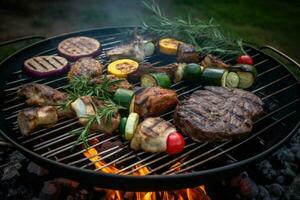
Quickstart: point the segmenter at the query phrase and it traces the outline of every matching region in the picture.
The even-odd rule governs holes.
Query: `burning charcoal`
[[[10,180],[16,177],[20,176],[19,172],[18,170],[23,166],[18,162],[9,162],[6,166],[3,171],[3,174],[1,180],[2,181]]]
[[[9,159],[10,161],[19,162],[20,163],[26,159],[26,157],[24,155],[17,151],[14,151],[14,152],[10,154]]]
[[[28,172],[34,174],[38,176],[44,176],[49,174],[49,171],[46,169],[41,167],[33,162],[30,162],[27,167]]]
[[[276,154],[277,159],[280,160],[284,161],[291,162],[295,161],[295,157],[293,153],[289,150],[286,150],[282,151],[278,151],[280,152]]]
[[[279,176],[276,178],[276,182],[279,182],[277,183],[283,184],[285,181],[285,177],[283,176]]]
[[[39,197],[39,199],[44,200],[54,200],[59,199],[59,197],[61,193],[61,186],[55,182],[53,181],[48,181],[44,183],[43,187],[40,192]]]
[[[268,186],[267,186],[269,193],[273,196],[278,197],[282,196],[283,192],[284,192],[284,188],[279,184],[277,183],[273,183],[275,184],[272,184]]]
[[[243,172],[238,176],[233,179],[232,180],[230,185],[237,190],[240,195],[248,198],[252,198],[258,195],[258,188],[255,182],[250,178],[246,172]]]
[[[265,200],[266,198],[270,198],[270,196],[268,190],[264,187],[260,185],[258,187],[258,192],[259,190],[257,197],[259,199],[264,199]]]
[[[300,199],[300,176],[297,176],[294,180],[292,184],[289,186],[288,191],[286,196],[287,198],[285,199],[298,200]]]
[[[56,182],[62,185],[63,186],[70,188],[77,188],[79,185],[79,183],[75,181],[69,179],[63,178],[58,178],[54,180]]]
[[[122,148],[124,149],[116,153],[112,153],[114,152],[112,148],[119,146],[122,146],[122,142],[119,140],[115,140],[117,141],[108,141],[102,144],[100,148],[100,150],[101,152],[106,152],[104,153],[103,153],[103,157],[108,154],[113,154],[108,158],[104,159],[104,161],[109,162],[127,153],[128,153],[129,148],[128,150],[128,148]],[[112,150],[109,150],[110,149]]]

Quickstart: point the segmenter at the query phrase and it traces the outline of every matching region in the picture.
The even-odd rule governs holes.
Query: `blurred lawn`
[[[162,10],[170,17],[191,15],[193,17],[208,19],[212,18],[218,23],[227,31],[248,41],[258,45],[269,44],[274,46],[286,53],[300,62],[300,41],[299,37],[300,33],[300,1],[288,0],[284,1],[276,0],[265,0],[263,1],[245,0],[171,0],[159,1],[155,1],[161,5]],[[0,25],[0,40],[5,40],[18,37],[38,34],[46,36],[50,36],[61,33],[82,29],[104,26],[138,25],[150,15],[141,6],[141,1],[135,0],[88,0],[84,1],[76,0],[53,1],[47,0],[42,1],[36,0],[0,0],[0,17],[6,22]],[[10,47],[4,49],[0,49],[0,60],[15,49]]]

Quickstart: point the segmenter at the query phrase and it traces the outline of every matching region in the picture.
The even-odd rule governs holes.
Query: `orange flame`
[[[207,200],[211,199],[206,195],[205,187],[206,186],[202,185],[195,188],[191,188],[179,190],[172,191],[154,192],[139,192],[127,193],[129,197],[126,199],[135,200],[191,200]],[[99,169],[105,173],[115,173],[120,170],[113,166],[102,167],[107,163],[103,161],[95,148],[90,148],[84,152],[84,156],[87,157],[90,161],[94,163],[95,167]],[[114,190],[106,190],[106,200],[123,200],[125,193],[120,191]],[[148,174],[150,172],[148,168],[143,166],[141,169],[139,164],[134,167],[139,168],[134,174],[135,175],[140,176]],[[180,170],[180,162],[176,162],[171,168],[176,171]]]

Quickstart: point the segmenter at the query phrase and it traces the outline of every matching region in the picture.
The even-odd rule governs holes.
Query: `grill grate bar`
[[[282,66],[280,65],[276,65],[276,66],[265,71],[257,75],[257,77],[259,77],[273,71],[276,69],[280,68]]]
[[[45,157],[50,157],[49,154],[51,154],[55,152],[57,153],[62,152],[66,150],[65,148],[69,149],[67,150],[72,150],[72,149],[76,143],[76,141],[72,141],[71,143],[68,143],[57,148],[53,149],[50,150],[42,154],[41,155]],[[98,137],[102,135],[103,134],[93,133],[89,135],[88,141],[89,141]],[[82,145],[83,144],[82,142],[78,142],[78,145]]]
[[[67,137],[58,138],[60,139],[56,140],[52,141],[54,140],[52,138],[51,140],[48,144],[46,140],[46,144],[43,144],[43,146],[34,145],[33,148],[34,146],[34,151],[38,151],[47,147],[54,145],[63,141],[70,138],[74,137],[74,135],[70,134],[68,134],[68,132],[65,134],[63,135]],[[80,127],[75,129],[74,130],[74,131],[82,129],[82,127]]]
[[[74,119],[70,119],[72,120],[61,121],[63,122],[56,124],[56,126],[55,125],[51,128],[56,128],[54,127],[58,126],[66,124],[68,125],[63,126],[53,130],[47,132],[43,134],[37,134],[43,131],[48,130],[46,129],[42,129],[33,133],[36,136],[29,139],[27,139],[23,142],[22,143],[24,144],[34,141],[38,139],[42,139],[43,137],[48,136],[51,134],[64,129],[69,127],[78,123],[78,120],[74,121]],[[18,138],[19,139],[24,139],[25,137],[23,135]]]
[[[184,169],[180,170],[180,173],[182,173],[192,169],[196,167],[198,167],[203,164],[226,153],[236,148],[237,148],[243,144],[255,138],[262,133],[270,128],[271,128],[281,122],[285,119],[296,113],[296,111],[294,111],[276,121],[268,126],[247,138],[239,143],[235,145],[231,146],[225,150],[224,150],[219,153],[215,154],[212,156],[204,160],[197,162],[196,164],[190,165]],[[186,162],[181,164],[181,167],[187,165],[193,161],[198,159],[200,157],[198,156]],[[179,173],[177,172],[173,172],[176,170],[172,169],[174,170],[169,170],[169,172],[163,174],[168,174],[170,175]],[[225,144],[224,142],[223,144]],[[171,172],[173,173],[170,173]]]
[[[129,158],[127,157],[135,153],[133,151],[132,152],[131,150],[130,152],[119,157],[112,162],[107,163],[98,168],[95,168],[94,171],[100,171],[102,169],[112,165],[113,164],[117,162],[119,162],[123,160],[125,158]]]
[[[290,88],[299,84],[300,83],[296,82],[292,84],[291,84],[288,86],[274,92],[268,95],[261,98],[263,101],[270,97],[271,97],[277,94],[289,89]]]
[[[284,76],[282,76],[282,77],[271,82],[257,89],[250,91],[253,93],[255,93],[272,85],[285,79],[289,77],[292,77],[290,76],[292,75],[288,74]]]
[[[182,159],[183,159],[193,153],[207,145],[209,143],[205,142],[207,143],[203,143],[197,147],[188,151],[188,152],[182,154],[168,162],[163,164],[159,166],[154,169],[148,169],[149,171],[150,172],[144,175],[154,174],[152,173],[158,170],[176,163],[177,162]],[[129,175],[140,169],[144,167],[150,166],[152,164],[160,161],[166,158],[171,157],[167,154],[165,154],[160,157],[145,164],[141,165],[133,170],[130,171],[125,173],[125,175]],[[198,143],[191,143],[185,148],[193,147],[198,145]]]
[[[114,139],[116,139],[120,137],[119,135],[114,135],[116,136],[113,136],[99,142],[98,144],[100,145],[106,142],[110,141]],[[84,161],[84,158],[68,163],[70,165],[74,165],[83,161]],[[97,155],[94,155],[87,158],[92,158],[96,156]],[[100,154],[96,154],[99,155],[100,157]]]
[[[179,170],[177,169],[180,168],[185,165],[186,165],[191,162],[199,158],[201,158],[213,152],[226,145],[230,143],[232,141],[231,140],[227,141],[207,151],[193,158],[186,162],[182,163],[178,166],[175,167],[177,168],[172,168],[161,174],[166,175],[171,172],[175,170]]]

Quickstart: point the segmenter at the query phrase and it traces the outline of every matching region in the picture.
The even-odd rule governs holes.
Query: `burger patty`
[[[253,124],[253,120],[263,113],[263,104],[260,98],[250,92],[237,89],[232,89],[221,87],[208,86],[203,90],[195,91],[189,98],[182,101],[177,105],[174,116],[175,123],[181,131],[195,141],[200,142],[218,142],[241,137],[246,136],[251,132]]]

